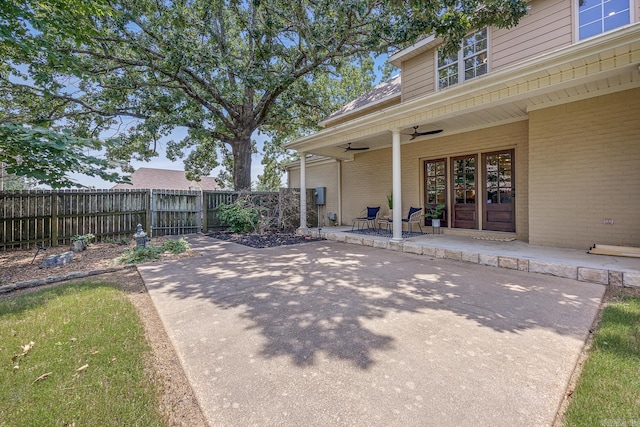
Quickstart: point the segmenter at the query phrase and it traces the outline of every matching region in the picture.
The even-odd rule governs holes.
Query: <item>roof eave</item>
[[[397,105],[391,106],[354,119],[290,142],[284,145],[285,148],[301,151],[305,148],[315,149],[318,144],[323,145],[322,141],[330,137],[332,140],[346,133],[351,133],[379,124],[396,120],[401,117],[414,113],[434,100],[441,103],[468,93],[475,93],[490,89],[504,82],[529,77],[533,80],[537,80],[535,75],[542,68],[548,69],[596,54],[605,49],[609,50],[615,49],[617,45],[636,42],[636,38],[640,32],[640,24],[633,24],[626,28],[558,50],[506,68],[484,76],[480,79],[442,91],[428,94]]]
[[[400,68],[402,62],[407,60],[433,48],[442,43],[442,38],[436,37],[434,35],[430,35],[403,49],[389,56],[388,61],[396,67]]]
[[[401,98],[401,93],[396,93],[362,106],[343,114],[333,117],[328,118],[318,123],[318,125],[324,128],[334,122],[338,121],[342,121],[346,118],[350,116],[366,110],[376,106],[393,100]]]

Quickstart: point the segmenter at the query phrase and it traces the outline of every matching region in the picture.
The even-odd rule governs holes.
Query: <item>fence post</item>
[[[58,192],[51,192],[51,246],[54,247],[58,245]]]
[[[208,210],[208,201],[204,190],[200,192],[201,196],[201,217],[202,223],[201,230],[203,234],[206,234],[208,230],[207,222]]]
[[[147,189],[145,193],[145,203],[146,207],[145,220],[146,222],[145,227],[148,233],[149,238],[153,237],[152,233],[152,229],[151,218],[152,217],[151,194],[152,190],[151,189]]]

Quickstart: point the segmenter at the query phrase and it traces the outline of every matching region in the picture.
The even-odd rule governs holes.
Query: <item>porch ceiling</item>
[[[361,151],[345,151],[346,144],[351,143],[353,147],[368,147],[372,150],[391,146],[391,130],[399,129],[402,134],[401,143],[408,143],[414,126],[420,126],[419,131],[443,129],[441,134],[419,137],[410,142],[422,141],[526,119],[529,111],[550,106],[588,98],[640,86],[640,23],[627,28],[506,69],[501,70],[442,91],[408,101],[352,120],[289,143],[285,147],[309,153],[342,159],[351,159]]]

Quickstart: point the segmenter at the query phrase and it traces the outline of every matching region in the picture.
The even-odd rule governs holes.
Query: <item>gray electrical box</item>
[[[326,187],[317,187],[315,190],[315,204],[319,206],[321,205],[325,205],[326,203]]]

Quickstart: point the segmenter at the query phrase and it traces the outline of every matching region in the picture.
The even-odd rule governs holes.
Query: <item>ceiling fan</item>
[[[352,151],[358,151],[367,150],[370,148],[368,147],[351,147],[351,143],[347,143],[349,144],[345,147],[343,146],[339,146],[339,148],[343,148],[345,152]]]
[[[419,126],[414,126],[414,132],[411,134],[404,134],[411,136],[410,140],[412,140],[419,136],[422,136],[435,134],[439,133],[443,131],[443,129],[433,130],[432,131],[420,132],[417,130]]]

